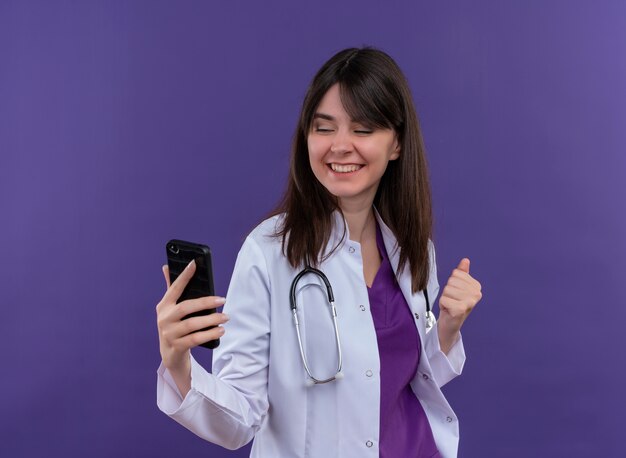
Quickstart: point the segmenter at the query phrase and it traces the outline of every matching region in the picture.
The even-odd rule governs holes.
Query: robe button
[[[418,313],[414,313],[415,318],[418,319],[419,319],[419,314]]]
[[[447,415],[446,420],[448,423],[449,423],[453,421],[452,417],[448,416]]]
[[[366,446],[369,448],[371,448],[373,446],[373,442],[369,440],[366,442]]]
[[[360,306],[361,311],[365,311],[366,309],[364,305],[360,305],[359,308]]]
[[[366,372],[366,376],[368,377],[372,377],[373,373],[371,370],[367,370]]]
[[[355,248],[351,246],[348,249],[349,253],[353,253],[355,252]]]

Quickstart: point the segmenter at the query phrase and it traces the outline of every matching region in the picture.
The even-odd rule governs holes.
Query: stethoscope
[[[337,324],[337,312],[334,303],[334,297],[331,285],[325,274],[321,271],[307,265],[302,271],[298,273],[292,282],[290,293],[290,305],[296,330],[301,358],[306,372],[309,378],[309,385],[322,384],[330,382],[339,379],[343,377],[342,368],[342,355],[339,332]],[[305,274],[313,274],[318,276],[322,281],[326,287],[336,340],[338,363],[336,373],[331,377],[324,379],[319,379],[313,376],[308,364],[301,337],[299,320],[297,315],[296,290],[299,281]],[[431,310],[427,289],[423,290],[426,301],[426,328],[430,329],[435,323],[434,315]]]

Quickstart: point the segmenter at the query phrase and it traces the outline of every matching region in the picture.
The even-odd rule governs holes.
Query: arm
[[[224,327],[226,331],[219,346],[213,353],[213,375],[207,372],[190,356],[191,383],[189,392],[183,397],[169,371],[161,366],[158,371],[157,404],[162,411],[199,436],[209,441],[230,449],[239,448],[250,441],[260,426],[268,410],[267,383],[269,348],[269,281],[264,257],[257,243],[249,237],[244,243],[239,253],[227,295],[227,303],[224,308],[231,320]]]
[[[470,260],[464,257],[453,271],[447,282],[439,302],[440,313],[437,325],[438,338],[440,347],[450,360],[458,360],[461,356],[456,349],[461,339],[461,327],[475,306],[482,299],[481,284],[469,274]],[[462,357],[464,362],[464,353]]]
[[[438,386],[441,387],[457,376],[461,374],[466,358],[462,338],[460,332],[455,336],[456,338],[451,345],[446,345],[446,340],[442,341],[440,330],[441,323],[439,319],[432,328],[427,332],[424,344],[425,351],[433,372],[433,376],[437,382]],[[431,256],[430,263],[431,264],[429,276],[430,280],[428,285],[429,295],[434,303],[439,293],[440,289],[437,276],[437,270],[435,249],[432,241],[429,241],[429,248]]]
[[[440,323],[436,323],[430,331],[426,335],[425,350],[429,360],[433,373],[433,375],[439,387],[441,387],[462,373],[466,358],[462,338],[460,334],[458,339],[446,354],[441,348],[438,329]]]

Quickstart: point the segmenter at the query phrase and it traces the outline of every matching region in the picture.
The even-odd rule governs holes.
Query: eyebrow
[[[318,119],[322,119],[330,121],[336,121],[336,118],[328,114],[319,112],[315,112],[313,116],[313,120]],[[361,121],[357,120],[351,120],[351,122],[356,124],[360,124],[364,126],[370,126],[373,124],[365,120]]]
[[[323,113],[316,112],[313,116],[313,119],[322,119],[330,121],[334,121],[335,119],[333,116]]]

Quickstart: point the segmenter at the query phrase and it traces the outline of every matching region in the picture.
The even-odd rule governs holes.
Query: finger
[[[217,308],[225,303],[226,299],[222,297],[214,296],[206,296],[201,298],[191,299],[179,303],[175,318],[179,319],[187,315],[198,311]]]
[[[205,328],[222,325],[229,321],[229,317],[225,314],[221,313],[212,313],[214,314],[192,317],[178,322],[173,334],[179,337],[183,337],[187,335],[201,330]]]
[[[439,300],[439,308],[448,311],[454,310],[461,303],[458,300],[446,295],[442,295]]]
[[[471,307],[475,306],[481,299],[482,295],[479,291],[473,290],[468,290],[464,288],[459,288],[446,286],[444,292],[442,293],[442,297],[445,297],[459,301],[464,304]]]
[[[450,316],[454,318],[461,317],[470,311],[471,307],[466,304],[465,302],[454,299],[450,297],[446,297],[442,296],[439,302],[440,310],[445,310]]]
[[[184,348],[192,348],[206,342],[217,339],[224,335],[225,330],[221,325],[212,329],[206,331],[196,332],[185,336],[179,339],[178,343]]]
[[[184,290],[189,281],[193,276],[195,272],[196,267],[195,260],[192,260],[170,286],[164,297],[167,302],[176,302],[179,298]]]
[[[471,287],[476,284],[472,280],[468,274],[459,270],[455,269],[455,273],[450,277],[446,283],[446,285],[454,285],[460,288],[467,287]]]
[[[460,287],[453,285],[447,285],[441,295],[457,300],[463,300],[473,294],[466,289],[467,288]]]
[[[168,265],[164,265],[163,264],[162,269],[165,279],[167,288],[168,290],[170,286],[169,269]]]
[[[470,262],[469,258],[463,258],[460,262],[457,268],[463,271],[464,272],[469,273],[470,266]]]

